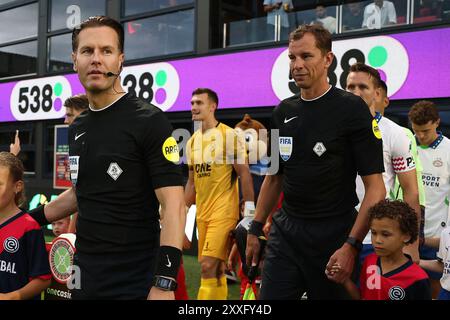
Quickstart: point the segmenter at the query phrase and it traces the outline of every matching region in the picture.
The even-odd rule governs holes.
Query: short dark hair
[[[113,19],[109,17],[105,16],[94,16],[89,18],[73,29],[72,34],[72,52],[76,52],[78,48],[78,37],[80,32],[84,29],[89,28],[106,26],[112,28],[117,34],[119,42],[118,44],[120,52],[123,53],[124,51],[124,31],[123,27],[120,23]]]
[[[418,220],[415,212],[408,204],[402,201],[398,200],[392,200],[386,199],[382,200],[369,209],[369,225],[371,225],[373,220],[376,219],[388,218],[393,220],[398,221],[401,232],[410,236],[410,240],[405,244],[410,244],[415,242],[418,236],[419,230],[418,224]]]
[[[289,38],[289,42],[294,41],[300,40],[306,33],[310,33],[315,37],[316,43],[316,47],[322,51],[323,55],[325,55],[332,50],[332,44],[331,33],[326,29],[322,26],[317,24],[311,25],[303,25],[299,27],[295,30],[290,33]]]
[[[217,93],[214,91],[208,88],[198,88],[192,92],[192,96],[197,95],[203,94],[207,94],[209,99],[215,103],[216,103],[217,109],[219,104],[219,99]]]
[[[89,106],[89,102],[87,96],[84,94],[81,94],[73,96],[65,100],[64,105],[64,107],[68,108],[72,108],[78,111],[82,111],[87,110]]]
[[[357,62],[350,67],[349,72],[362,72],[368,74],[372,81],[375,87],[375,88],[379,88],[382,80],[378,71],[372,67],[360,62]]]
[[[440,119],[438,111],[434,103],[430,101],[425,100],[421,100],[413,105],[410,110],[408,114],[409,120],[413,123],[417,125],[424,125],[430,122],[434,123]]]

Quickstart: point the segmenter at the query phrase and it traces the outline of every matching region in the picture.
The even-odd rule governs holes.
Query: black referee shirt
[[[159,206],[154,189],[170,186],[182,186],[182,177],[180,167],[166,159],[163,147],[164,142],[171,137],[173,129],[163,112],[158,108],[141,101],[131,94],[127,94],[112,105],[100,111],[89,110],[78,117],[70,127],[69,134],[71,177],[76,190],[79,213],[76,244],[77,252],[90,254],[114,252],[137,251],[152,249],[159,245]]]
[[[302,100],[298,95],[285,100],[273,111],[272,120],[272,129],[279,129],[280,167],[279,173],[284,175],[283,185],[284,199],[283,208],[288,214],[302,218],[321,218],[340,215],[348,212],[357,205],[358,199],[355,190],[355,179],[358,172],[362,176],[384,172],[383,159],[382,140],[376,137],[377,128],[366,104],[362,99],[352,94],[336,88],[332,87],[325,95],[312,101]]]

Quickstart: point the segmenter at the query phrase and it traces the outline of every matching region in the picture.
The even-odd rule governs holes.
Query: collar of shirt
[[[436,133],[438,133],[438,137],[429,145],[428,144],[427,148],[436,149],[440,143],[441,143],[443,139],[443,135],[440,131]],[[417,145],[421,145],[420,144],[418,140],[416,136],[416,139]]]
[[[374,120],[375,119],[378,124],[381,120],[382,118],[382,117],[381,113],[377,112],[375,114]]]

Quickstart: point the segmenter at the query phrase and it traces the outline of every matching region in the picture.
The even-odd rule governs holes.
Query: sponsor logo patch
[[[112,178],[116,181],[122,173],[123,171],[118,164],[114,162],[115,163],[111,163],[107,171],[107,172],[111,177]]]
[[[438,167],[442,167],[443,165],[443,161],[439,158],[435,159],[433,162],[433,166]]]
[[[390,300],[402,300],[404,299],[406,294],[404,290],[404,289],[399,286],[394,286],[389,289],[389,296]]]
[[[79,161],[80,156],[70,156],[69,159],[70,174],[71,180],[73,185],[76,186],[77,182],[79,167]]]
[[[4,250],[9,253],[16,253],[19,249],[19,241],[14,237],[9,237],[4,241],[3,246]]]
[[[323,155],[326,151],[326,149],[323,143],[321,142],[317,142],[313,149],[313,150],[319,157]]]
[[[164,156],[167,160],[175,163],[179,161],[180,160],[179,153],[178,145],[174,137],[170,137],[168,138],[167,138],[163,145],[162,150],[162,152]]]
[[[287,161],[290,157],[292,153],[293,145],[293,138],[291,137],[279,137],[279,151],[281,158],[285,161]]]
[[[57,238],[53,243],[50,250],[49,255],[49,260],[50,264],[51,272],[55,280],[60,283],[65,284],[72,273],[71,271],[71,267],[73,264],[73,260],[75,251],[73,246],[67,239],[63,238]]]
[[[374,134],[377,139],[382,139],[382,135],[380,129],[379,129],[377,121],[374,119],[372,122],[372,129]]]

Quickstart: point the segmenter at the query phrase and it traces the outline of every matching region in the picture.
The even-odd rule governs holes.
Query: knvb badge
[[[279,151],[281,158],[285,161],[287,161],[290,157],[292,153],[293,147],[293,138],[291,137],[279,137]]]

